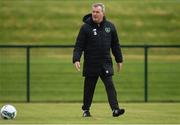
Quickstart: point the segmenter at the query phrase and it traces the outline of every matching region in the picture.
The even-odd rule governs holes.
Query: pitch
[[[6,120],[0,119],[0,124],[180,124],[180,103],[121,103],[122,107],[126,108],[126,112],[123,116],[115,118],[113,117],[112,116],[111,112],[107,103],[93,103],[91,112],[92,116],[91,118],[83,118],[82,116],[81,105],[80,103],[16,103],[13,105],[15,105],[18,111],[18,115],[16,119],[10,120]],[[0,107],[4,104],[0,103]]]

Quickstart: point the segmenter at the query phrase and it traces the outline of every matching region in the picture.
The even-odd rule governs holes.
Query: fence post
[[[148,47],[146,44],[144,47],[144,101],[147,102],[148,102]]]
[[[26,90],[27,88],[26,92],[27,92],[26,96],[27,100],[25,101],[30,102],[30,48],[31,47],[27,46],[26,51],[26,70],[27,74],[26,72],[27,76],[26,74],[27,80],[27,87]]]

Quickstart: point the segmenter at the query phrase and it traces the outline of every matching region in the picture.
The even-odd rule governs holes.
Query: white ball
[[[6,119],[14,119],[16,117],[17,113],[17,111],[15,107],[11,105],[7,104],[9,105],[5,105],[1,108],[0,115],[1,113],[1,118]]]

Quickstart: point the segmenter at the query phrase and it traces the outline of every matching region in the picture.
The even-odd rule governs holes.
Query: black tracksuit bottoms
[[[83,103],[82,110],[89,110],[91,105],[94,93],[94,92],[99,76],[93,76],[91,77],[85,77],[84,82],[84,88]],[[117,109],[119,108],[117,98],[117,94],[113,83],[112,76],[103,76],[101,75],[100,77],[104,84],[106,89],[108,100],[110,106],[113,111],[113,109]]]

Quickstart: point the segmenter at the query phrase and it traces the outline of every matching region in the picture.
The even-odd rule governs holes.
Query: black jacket
[[[83,20],[84,24],[83,24],[77,37],[77,38],[73,53],[73,63],[76,61],[80,61],[81,56],[83,51],[84,53],[84,59],[83,72],[83,76],[90,76],[109,75],[113,75],[113,67],[112,60],[110,52],[110,48],[111,49],[117,63],[122,62],[123,60],[119,42],[117,34],[115,27],[111,22],[107,21],[105,16],[103,20],[99,25],[93,22],[91,14],[87,14],[89,15],[84,16]]]

